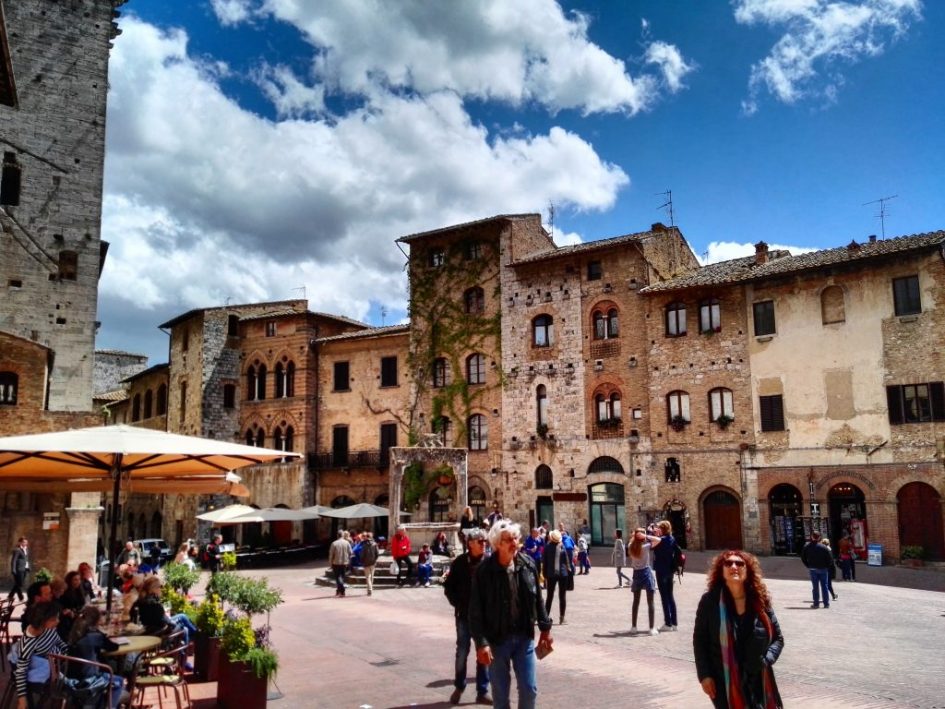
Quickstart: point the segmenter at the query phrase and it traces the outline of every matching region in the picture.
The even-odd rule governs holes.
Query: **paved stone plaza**
[[[945,588],[945,573],[860,567],[860,583],[836,583],[839,599],[827,610],[810,610],[810,586],[797,559],[762,559],[776,577],[769,584],[785,637],[785,650],[774,669],[787,707],[945,707],[945,664],[940,653],[945,612],[945,592],[888,586],[863,581],[882,580],[938,589]],[[274,638],[283,663],[277,681],[285,697],[272,706],[344,708],[371,707],[447,707],[452,685],[453,615],[439,587],[379,591],[367,598],[362,590],[350,589],[347,598],[335,599],[333,589],[314,587],[311,579],[324,569],[324,563],[262,572],[285,591],[286,603],[273,614]],[[568,625],[554,627],[555,652],[539,664],[539,707],[711,707],[696,680],[691,649],[691,631],[697,601],[704,588],[705,554],[693,553],[682,585],[676,587],[681,630],[656,637],[629,635],[630,593],[626,588],[616,590],[614,570],[600,563],[589,576],[576,578],[576,591],[568,595]],[[472,705],[476,694],[472,685],[464,693],[464,704]],[[641,600],[641,618],[645,618],[645,599]]]

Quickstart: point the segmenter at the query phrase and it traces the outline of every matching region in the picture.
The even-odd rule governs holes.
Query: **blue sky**
[[[555,240],[570,244],[644,230],[654,221],[669,222],[660,193],[672,189],[676,221],[698,255],[717,260],[745,254],[757,240],[795,249],[832,247],[879,233],[878,206],[862,204],[888,195],[887,237],[944,229],[945,87],[945,4],[907,0],[789,0],[573,2],[484,0],[462,3],[283,0],[131,0],[124,6],[111,63],[103,237],[113,243],[101,285],[99,347],[116,347],[166,358],[166,338],[155,326],[189,308],[296,297],[304,291],[312,308],[378,323],[383,305],[388,325],[405,317],[406,282],[395,237],[505,212],[542,212],[555,203]]]

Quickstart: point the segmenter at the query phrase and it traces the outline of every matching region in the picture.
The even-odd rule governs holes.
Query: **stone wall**
[[[112,350],[96,350],[94,354],[93,383],[93,390],[96,395],[113,391],[120,388],[123,380],[147,369],[148,356]]]

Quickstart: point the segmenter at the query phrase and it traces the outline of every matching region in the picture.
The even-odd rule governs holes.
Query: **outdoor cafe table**
[[[147,635],[131,635],[122,637],[127,641],[120,645],[116,650],[102,652],[102,656],[108,658],[123,658],[128,655],[134,653],[139,653],[138,657],[130,671],[126,676],[128,680],[128,688],[129,694],[133,696],[135,685],[135,681],[138,669],[138,663],[141,657],[140,653],[157,648],[162,644],[162,637]],[[109,638],[114,641],[115,638]]]

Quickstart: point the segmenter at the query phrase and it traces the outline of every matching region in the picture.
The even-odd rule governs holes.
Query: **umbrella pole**
[[[122,454],[118,453],[116,457],[112,473],[114,481],[113,486],[113,492],[112,509],[109,538],[106,556],[109,560],[108,585],[106,592],[106,616],[111,619],[112,593],[115,577],[115,567],[117,560],[117,554],[115,547],[117,535],[120,485]]]

